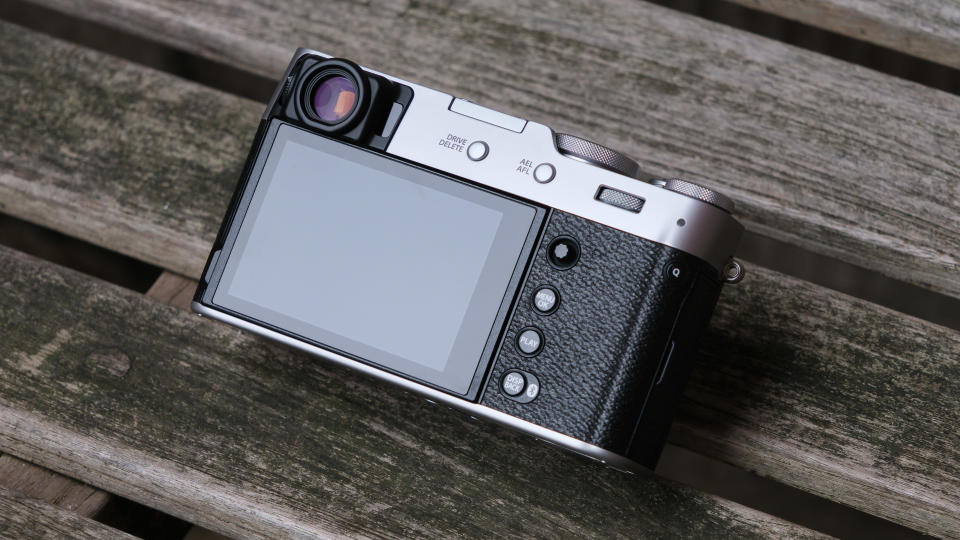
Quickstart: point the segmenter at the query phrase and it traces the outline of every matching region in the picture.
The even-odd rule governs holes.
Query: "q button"
[[[674,260],[667,263],[664,268],[664,276],[668,282],[678,284],[687,280],[689,271],[686,265],[677,260]]]

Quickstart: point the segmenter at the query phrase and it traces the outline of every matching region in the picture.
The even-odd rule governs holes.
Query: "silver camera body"
[[[723,283],[740,280],[742,268],[732,259],[744,227],[732,216],[733,204],[719,193],[679,179],[645,180],[633,160],[603,146],[447,94],[307,49],[299,49],[271,100],[193,301],[193,310],[386,381],[481,418],[490,419],[627,471],[655,465],[699,340],[706,327]],[[362,246],[374,246],[398,254],[380,261]],[[355,308],[343,291],[351,290],[368,315]],[[299,210],[302,200],[318,201],[315,211]],[[442,250],[445,245],[465,246],[463,251]],[[335,213],[340,221],[322,221]]]

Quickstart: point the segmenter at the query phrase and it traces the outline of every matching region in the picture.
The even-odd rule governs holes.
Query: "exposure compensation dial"
[[[556,146],[559,152],[567,156],[629,177],[643,180],[640,176],[640,168],[638,163],[624,154],[601,145],[569,134],[558,133],[554,135]],[[691,182],[679,179],[657,179],[650,182],[665,189],[708,203],[729,213],[733,212],[734,204],[731,199],[715,191]]]

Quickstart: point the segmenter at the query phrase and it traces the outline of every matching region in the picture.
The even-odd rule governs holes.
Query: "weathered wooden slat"
[[[79,540],[108,539],[132,539],[136,538],[120,531],[79,515],[75,513],[29,497],[0,485],[0,538],[15,540],[30,539],[60,539],[67,538]]]
[[[6,23],[0,23],[0,120],[5,128],[0,131],[0,211],[49,227],[185,275],[198,276],[218,224],[211,214],[224,210],[235,183],[262,106],[232,98],[78,48],[56,45],[52,40]]]
[[[960,98],[647,3],[627,0],[581,3],[562,1],[516,0],[327,2],[321,5],[268,0],[184,2],[180,0],[32,0],[50,7],[271,77],[279,76],[296,46],[309,46],[356,60],[374,68],[405,77],[610,145],[638,157],[644,169],[657,176],[682,176],[720,189],[734,197],[749,229],[903,280],[960,297]]]
[[[162,302],[184,309],[189,309],[193,293],[197,286],[198,282],[164,270],[146,294],[147,297]],[[183,540],[223,540],[228,538],[201,527],[193,526],[185,536]]]
[[[752,269],[747,281],[726,291],[710,337],[711,360],[698,370],[674,439],[688,448],[714,455],[773,478],[915,528],[940,534],[959,531],[957,498],[940,498],[960,477],[957,440],[935,430],[958,422],[956,403],[925,408],[930,394],[923,389],[938,388],[935,396],[957,395],[960,377],[937,379],[937,373],[955,373],[958,355],[956,333],[760,269]],[[68,230],[77,225],[80,234],[107,235],[126,227],[128,239],[109,245],[168,268],[197,276],[207,248],[196,241],[171,248],[166,238],[212,238],[245,152],[249,125],[256,121],[260,106],[6,26],[3,31],[10,43],[0,53],[46,51],[30,63],[12,53],[0,84],[34,100],[33,106],[17,106],[22,113],[62,122],[59,130],[38,122],[36,135],[11,116],[7,131],[19,135],[0,144],[3,172],[0,193],[11,212],[37,204],[33,219]],[[87,139],[83,137],[99,110],[108,110],[107,124],[120,127]],[[903,372],[895,392],[884,395],[886,374]],[[797,426],[819,426],[820,439]],[[924,468],[902,467],[899,460],[924,464]],[[30,155],[13,152],[10,147],[33,149]],[[68,152],[44,152],[53,145]],[[164,139],[163,121],[172,122]],[[861,386],[878,390],[861,394]],[[824,410],[835,412],[825,422]],[[106,159],[103,148],[115,149]]]
[[[162,302],[184,309],[189,309],[193,293],[198,285],[198,282],[164,270],[146,294],[147,297]],[[183,540],[223,540],[228,538],[198,526],[193,526],[185,536]]]
[[[146,296],[165,303],[185,309],[189,309],[193,294],[197,287],[197,281],[169,272],[163,272],[147,292]]]
[[[955,68],[960,68],[960,3],[955,0],[925,0],[921,1],[899,0],[730,0],[736,3],[839,33],[852,38],[865,41]]]
[[[54,505],[83,517],[92,518],[111,499],[109,494],[61,475],[29,463],[7,454],[0,454],[0,489],[8,489],[34,499]]]
[[[960,538],[960,358],[960,333],[791,278],[757,268],[746,287],[728,287],[723,294],[686,394],[686,400],[671,433],[671,442],[828,498],[931,534]]]
[[[507,536],[631,536],[641,531],[654,536],[753,536],[764,534],[811,537],[817,534],[741,506],[651,476],[620,473],[526,437],[426,404],[423,400],[179,309],[0,247],[0,325],[7,330],[0,344],[0,448],[214,530],[241,537],[360,535],[396,537]]]

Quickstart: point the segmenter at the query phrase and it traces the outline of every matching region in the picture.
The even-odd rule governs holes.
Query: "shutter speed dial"
[[[556,146],[559,152],[571,158],[581,161],[633,178],[640,179],[640,168],[637,162],[621,153],[596,143],[567,134],[558,133],[554,135]],[[729,213],[733,213],[734,205],[732,200],[717,192],[691,182],[679,179],[671,179],[661,180],[657,179],[650,182],[665,189],[708,203]]]
[[[632,159],[616,151],[587,140],[567,134],[558,133],[554,135],[556,146],[559,152],[567,156],[629,177],[636,178],[639,172],[639,164]]]

